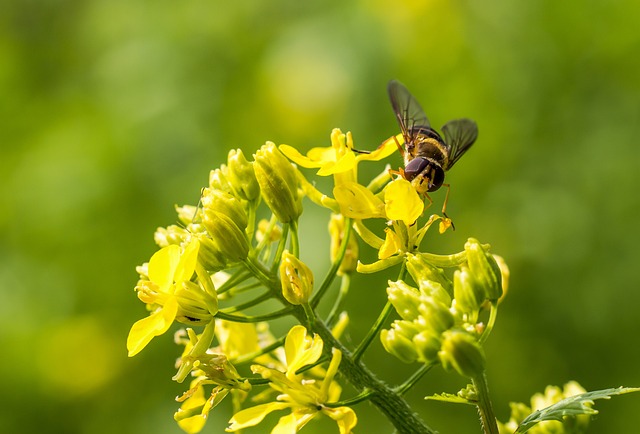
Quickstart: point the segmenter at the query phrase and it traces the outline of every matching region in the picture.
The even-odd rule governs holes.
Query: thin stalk
[[[432,364],[424,364],[408,379],[402,384],[396,387],[394,391],[400,395],[403,395],[415,385],[434,365]]]
[[[253,299],[248,301],[240,304],[219,310],[219,311],[227,314],[231,314],[235,312],[241,311],[259,304],[273,297],[270,290]]]
[[[498,305],[497,301],[491,303],[490,314],[488,322],[486,327],[482,333],[478,340],[479,344],[483,344],[486,340],[490,334],[494,326],[497,317]]]
[[[342,278],[340,289],[333,306],[326,320],[326,324],[332,328],[337,317],[341,310],[349,290],[351,279],[349,274],[344,274]]]
[[[281,238],[278,244],[278,249],[277,247],[276,253],[274,257],[274,261],[271,267],[271,273],[275,274],[277,270],[280,263],[280,259],[286,247],[286,243],[288,236],[290,228],[290,224],[284,224],[283,226]]]
[[[483,429],[485,434],[499,434],[496,418],[493,411],[489,395],[488,387],[485,372],[471,379],[476,391],[478,398],[477,408],[480,415]]]
[[[350,219],[345,219],[345,229],[339,251],[335,259],[325,277],[320,287],[312,297],[310,303],[313,308],[315,309],[335,278],[347,250],[349,237],[352,236],[352,227]]]
[[[360,360],[364,353],[375,337],[380,331],[385,322],[388,318],[392,311],[392,305],[388,300],[375,322],[363,340],[356,349],[353,356],[356,363]],[[398,280],[403,280],[406,271],[405,262],[403,262],[399,273]]]
[[[365,337],[358,346],[354,352],[353,356],[356,363],[360,360],[364,353],[380,330],[392,311],[392,305],[388,300],[384,307],[373,326],[372,326]]]
[[[273,320],[291,314],[293,310],[293,306],[289,306],[282,309],[278,311],[268,314],[253,316],[244,316],[234,315],[226,313],[219,311],[216,315],[217,318],[229,321],[243,323],[254,323]]]
[[[283,336],[270,344],[262,348],[258,351],[240,356],[237,358],[230,361],[236,366],[253,361],[254,359],[270,352],[278,348],[283,345],[285,340],[286,336]]]

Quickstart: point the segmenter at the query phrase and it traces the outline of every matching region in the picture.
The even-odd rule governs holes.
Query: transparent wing
[[[445,167],[442,169],[447,170],[452,167],[455,163],[471,146],[477,138],[478,134],[477,124],[472,120],[464,118],[450,121],[445,124],[442,128],[442,132],[444,136],[445,142],[449,150],[449,157]]]
[[[430,124],[428,119],[418,101],[414,98],[403,84],[395,80],[391,80],[388,85],[388,92],[392,107],[406,141],[410,137],[412,130],[417,127],[424,127],[425,130],[430,128]]]

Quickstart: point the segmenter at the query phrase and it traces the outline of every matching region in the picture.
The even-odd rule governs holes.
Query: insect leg
[[[450,184],[443,183],[442,186],[445,186],[447,189],[445,196],[444,203],[443,201],[442,213],[444,217],[450,221],[452,229],[455,230],[455,226],[450,218],[446,213],[446,208],[448,201],[450,190]]]

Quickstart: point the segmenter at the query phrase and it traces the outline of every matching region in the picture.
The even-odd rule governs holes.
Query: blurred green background
[[[0,431],[10,433],[180,433],[172,419],[183,386],[170,382],[177,350],[169,335],[156,340],[134,360],[126,357],[125,341],[130,325],[146,313],[132,290],[137,278],[134,267],[154,253],[153,231],[176,221],[173,204],[195,203],[211,169],[224,162],[229,149],[242,147],[249,155],[267,140],[303,147],[327,146],[332,127],[353,131],[357,147],[370,150],[398,130],[384,88],[391,77],[401,80],[418,97],[436,128],[453,117],[468,116],[479,122],[480,140],[447,176],[452,185],[448,210],[457,225],[457,232],[426,237],[425,248],[436,253],[458,252],[469,235],[488,243],[507,260],[512,272],[511,288],[487,347],[488,374],[498,416],[507,419],[509,400],[526,401],[533,392],[574,379],[590,390],[622,385],[639,386],[640,282],[638,275],[640,156],[640,3],[629,0],[556,2],[338,1],[88,1],[22,0],[0,4],[0,339],[2,350],[0,377]],[[408,397],[428,422],[442,433],[479,432],[474,409],[423,401],[426,394],[457,391],[465,381],[438,371],[428,374]],[[351,311],[350,341],[359,342],[384,302],[384,278],[357,280],[348,307]],[[592,424],[592,433],[626,432],[640,425],[639,396],[629,395],[596,405],[602,412]],[[328,242],[322,235],[328,216],[309,203],[302,221],[303,256],[319,274],[328,266],[327,255],[313,255]],[[366,361],[389,382],[400,382],[413,369],[384,354],[377,340]],[[388,433],[392,428],[367,403],[358,406],[358,433]],[[222,432],[230,413],[223,406],[213,414],[205,432]],[[303,432],[337,432],[334,424],[312,423]],[[433,194],[438,205],[444,193]]]

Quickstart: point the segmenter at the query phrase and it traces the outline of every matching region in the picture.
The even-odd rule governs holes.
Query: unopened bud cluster
[[[290,223],[296,221],[302,212],[301,199],[295,168],[280,152],[273,143],[268,142],[256,152],[254,161],[249,161],[240,149],[229,151],[227,164],[211,171],[209,179],[209,187],[202,190],[200,205],[177,207],[178,216],[182,226],[174,225],[156,230],[155,242],[162,247],[173,244],[181,245],[196,237],[200,241],[199,261],[208,272],[215,272],[246,259],[251,248],[251,236],[263,234],[260,229],[256,232],[251,219],[251,212],[262,198],[281,223]]]
[[[503,273],[488,248],[474,239],[468,239],[464,252],[451,256],[413,255],[408,258],[407,268],[418,289],[402,281],[389,282],[387,290],[388,297],[401,319],[393,322],[390,329],[381,331],[381,340],[386,350],[406,363],[418,361],[427,364],[442,364],[445,369],[453,370],[466,377],[478,375],[484,371],[484,353],[479,340],[482,324],[477,321],[486,302],[496,303],[502,294]],[[444,267],[455,268],[452,281],[444,271]]]

